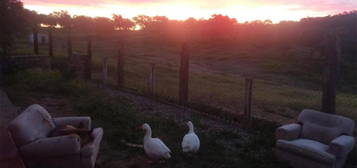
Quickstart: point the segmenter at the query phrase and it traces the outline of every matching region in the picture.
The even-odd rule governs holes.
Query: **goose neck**
[[[188,123],[189,131],[189,133],[194,133],[194,127],[192,123]]]
[[[152,134],[151,127],[150,129],[149,127],[145,129],[146,131],[144,138],[144,142],[145,141],[150,138],[151,138]]]

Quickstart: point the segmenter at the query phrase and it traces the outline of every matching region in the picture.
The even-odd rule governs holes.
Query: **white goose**
[[[194,129],[193,123],[190,120],[188,123],[187,121],[188,128],[189,126],[189,132],[184,136],[181,146],[182,144],[182,148],[183,152],[194,152],[194,153],[198,151],[200,147],[200,141],[197,135],[195,134]]]
[[[171,157],[170,152],[171,154],[171,150],[158,138],[152,138],[152,134],[151,127],[146,123],[142,125],[142,130],[143,128],[146,132],[145,136],[144,137],[144,150],[146,154],[149,158],[157,160],[162,159],[168,159]]]

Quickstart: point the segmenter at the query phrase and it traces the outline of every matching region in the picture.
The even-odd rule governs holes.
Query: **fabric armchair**
[[[276,129],[276,135],[277,141],[274,150],[276,156],[282,160],[287,161],[295,168],[342,168],[348,155],[352,150],[354,146],[355,140],[352,134],[355,127],[354,121],[348,118],[307,109],[300,113],[297,122],[300,124],[292,124],[284,125]]]
[[[73,168],[94,168],[96,160],[98,155],[103,134],[103,128],[91,128],[91,121],[90,117],[64,117],[52,118],[46,109],[45,109],[39,105],[32,105],[23,112],[11,122],[8,128],[13,138],[15,143],[19,150],[27,167],[30,168],[66,168],[64,167]],[[79,135],[75,134],[69,134],[67,135],[50,137],[49,135],[56,129],[65,127],[67,125],[71,125],[82,129],[91,130],[90,139],[88,143],[81,143],[81,139]]]

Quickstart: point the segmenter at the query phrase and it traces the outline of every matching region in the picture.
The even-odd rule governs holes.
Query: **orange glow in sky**
[[[122,15],[129,18],[142,14],[150,16],[166,16],[171,19],[183,20],[191,17],[198,18],[208,18],[213,14],[221,14],[236,18],[240,22],[256,20],[264,20],[269,19],[274,22],[278,22],[284,20],[299,20],[305,17],[323,16],[340,13],[357,9],[357,0],[76,0],[23,0],[25,7],[32,10],[46,14],[56,11],[65,10],[74,15],[100,16],[111,17],[113,13]]]

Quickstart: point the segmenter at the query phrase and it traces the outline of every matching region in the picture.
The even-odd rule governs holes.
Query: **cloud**
[[[357,0],[248,0],[165,0],[23,0],[25,7],[44,13],[48,13],[55,10],[66,10],[73,14],[79,15],[102,16],[106,16],[111,17],[111,13],[120,13],[127,17],[132,17],[139,14],[154,15],[164,15],[174,19],[183,19],[189,17],[189,16],[198,18],[205,17],[209,17],[211,14],[220,13],[235,17],[242,21],[246,20],[263,19],[269,19],[277,21],[287,19],[298,20],[304,17],[313,16],[322,16],[340,13],[357,9]]]
[[[255,2],[259,4],[263,4],[288,5],[297,5],[299,9],[307,9],[317,11],[336,12],[340,12],[352,10],[357,9],[357,1],[355,0],[254,0]]]
[[[106,0],[82,0],[78,1],[74,0],[23,0],[24,4],[33,5],[66,5],[83,6],[95,6],[99,4],[105,3]]]
[[[112,4],[118,5],[122,4],[125,5],[129,5],[158,4],[176,4],[180,3],[196,7],[199,9],[204,9],[221,8],[233,6],[237,5],[244,6],[260,6],[265,5],[269,6],[274,5],[295,5],[302,9],[308,9],[320,11],[337,11],[352,10],[357,8],[357,0],[252,0],[248,1],[244,0],[220,0],[218,1],[206,0],[147,0],[23,0],[25,4],[38,5],[55,5],[53,4],[62,5],[87,6],[96,6],[104,4]]]

